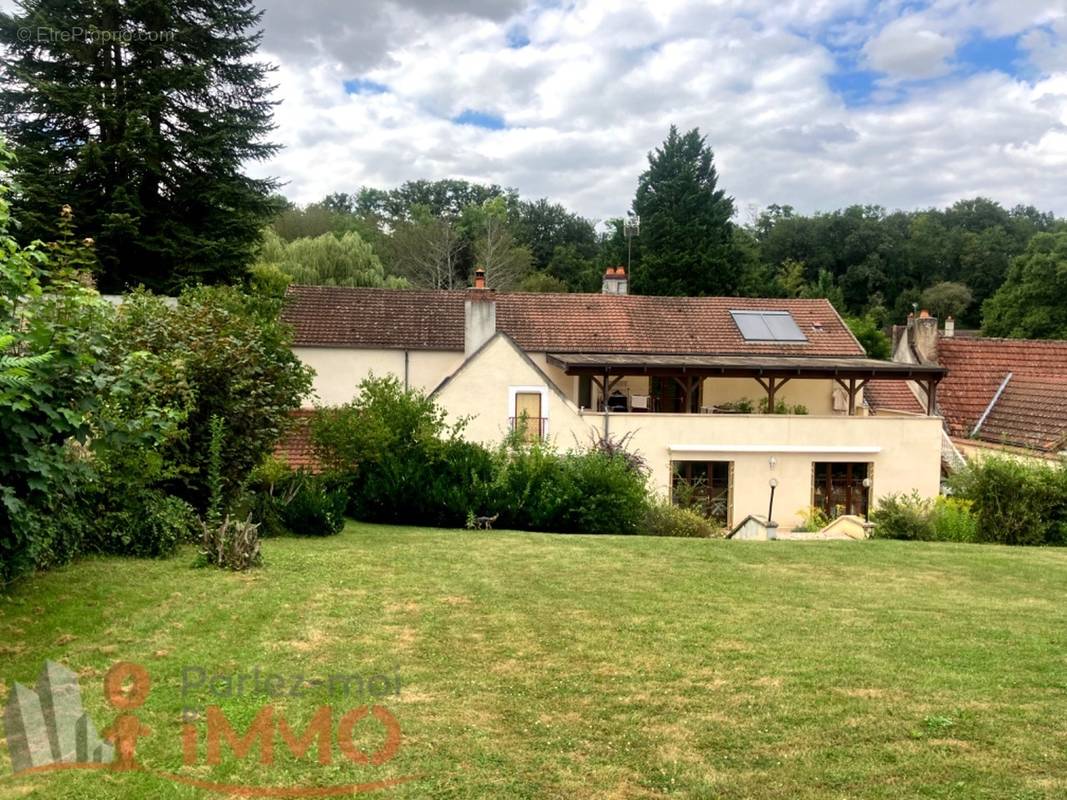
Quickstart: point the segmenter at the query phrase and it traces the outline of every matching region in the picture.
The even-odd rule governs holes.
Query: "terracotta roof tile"
[[[994,406],[979,432],[978,438],[988,441],[1046,451],[1057,451],[1067,448],[1067,377],[1060,378],[1022,377],[1014,376]]]
[[[917,414],[925,414],[925,408],[909,387],[907,381],[891,380],[869,380],[863,391],[864,399],[870,408],[876,413],[880,411],[893,411]]]
[[[792,299],[654,297],[637,295],[496,293],[497,325],[528,352],[617,352],[720,354],[782,354],[824,356],[861,356],[865,353],[828,301]],[[362,348],[463,350],[465,291],[430,291],[291,286],[283,318],[295,327],[296,345]],[[731,309],[789,310],[807,339],[806,343],[746,343],[729,313]]]
[[[1014,376],[979,433],[979,438],[1000,442],[1034,446],[1023,442],[1051,441],[1054,437],[1056,425],[1050,427],[1047,420],[1059,417],[1061,433],[1067,426],[1067,418],[1056,395],[1063,396],[1062,382],[1067,380],[1067,341],[1049,341],[942,337],[938,344],[939,361],[949,373],[938,389],[938,405],[951,435],[959,437],[969,436],[1009,372]]]
[[[298,410],[291,412],[293,423],[276,445],[274,455],[294,469],[307,469],[311,471],[317,471],[320,465],[311,445],[309,424],[311,417],[315,412],[311,410]]]

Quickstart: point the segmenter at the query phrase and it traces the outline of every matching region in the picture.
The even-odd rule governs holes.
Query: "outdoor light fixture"
[[[864,511],[865,523],[869,525],[869,512],[870,488],[872,483],[870,477],[863,478],[862,484],[864,488],[864,505],[865,503]]]
[[[768,459],[769,467],[772,471],[776,468],[777,461],[776,457],[772,456]]]
[[[778,479],[773,477],[769,479],[770,495],[767,519],[768,523],[772,522],[773,518],[773,506],[775,490],[778,484]]]

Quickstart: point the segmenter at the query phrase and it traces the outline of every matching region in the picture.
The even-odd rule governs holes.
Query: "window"
[[[746,341],[791,342],[807,342],[806,338],[788,311],[765,311],[731,310],[731,314],[739,330]]]
[[[676,505],[693,508],[724,526],[728,525],[730,519],[732,462],[722,461],[673,461],[672,466],[672,500]]]
[[[508,390],[508,401],[507,412],[510,429],[517,432],[523,441],[530,442],[545,438],[548,434],[548,407],[547,386],[510,386]]]
[[[813,462],[813,504],[832,519],[848,513],[864,517],[869,490],[863,486],[863,481],[872,475],[872,465],[868,463],[832,462]]]

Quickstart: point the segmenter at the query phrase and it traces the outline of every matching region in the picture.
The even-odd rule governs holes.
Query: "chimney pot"
[[[473,288],[482,290],[486,289],[485,270],[479,267],[475,271],[474,284]]]
[[[948,316],[945,321],[944,334],[945,337],[954,337],[954,319],[952,316]]]
[[[923,308],[920,312],[919,317],[922,319],[930,318],[930,314],[928,310]]]

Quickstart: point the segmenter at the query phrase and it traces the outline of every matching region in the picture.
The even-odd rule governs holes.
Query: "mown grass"
[[[101,678],[115,660],[133,660],[148,667],[154,684],[139,715],[152,732],[138,743],[138,761],[147,768],[233,784],[305,787],[419,776],[373,796],[408,798],[1050,798],[1067,797],[1067,551],[892,542],[760,543],[427,530],[351,524],[339,538],[268,540],[263,568],[248,575],[190,569],[191,551],[165,562],[93,558],[19,583],[0,603],[0,680],[33,683],[45,657],[79,671],[87,708],[101,728],[115,718],[101,694]],[[256,666],[290,676],[399,671],[401,692],[382,700],[400,722],[404,739],[395,758],[379,767],[352,765],[335,748],[332,765],[291,757],[279,743],[273,767],[227,756],[217,768],[203,764],[203,722],[198,766],[182,767],[180,735],[182,706],[217,703],[241,730],[268,698],[181,696],[182,667],[250,671]],[[145,773],[69,773],[12,777],[6,749],[0,747],[0,797],[199,797],[207,794]],[[321,687],[273,702],[300,729],[323,702],[342,712],[364,699],[332,697]],[[368,722],[358,728],[360,743],[369,753],[381,742],[380,731]]]

